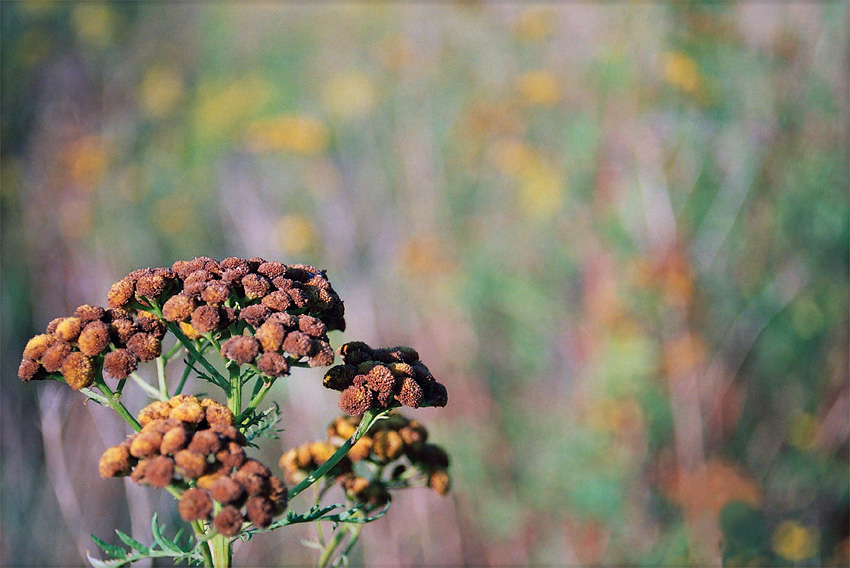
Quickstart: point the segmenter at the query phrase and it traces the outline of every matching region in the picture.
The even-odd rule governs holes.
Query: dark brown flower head
[[[315,339],[313,342],[313,353],[308,360],[308,364],[312,367],[325,367],[333,364],[335,357],[334,352],[328,341]]]
[[[230,295],[231,289],[227,284],[221,281],[213,281],[207,283],[205,288],[201,293],[201,299],[206,302],[212,305],[219,305],[225,302]]]
[[[212,426],[217,425],[217,424],[230,426],[235,422],[235,418],[232,412],[225,406],[211,399],[205,399],[201,401],[201,405],[205,410],[205,417],[207,422]]]
[[[287,270],[286,277],[299,282],[307,282],[318,272],[318,268],[303,264],[295,264],[287,266]]]
[[[202,305],[195,309],[192,315],[191,322],[192,326],[198,331],[202,333],[207,333],[217,331],[221,326],[221,316],[219,308],[209,305]]]
[[[245,469],[247,465],[255,460],[248,459],[243,464],[238,471],[233,474],[233,479],[241,485],[249,496],[268,494],[269,486],[269,479],[270,475],[262,475],[249,469]]]
[[[428,406],[439,407],[445,407],[447,403],[447,388],[442,384],[435,381],[430,381],[425,384],[424,389],[424,395],[425,401],[422,403]]]
[[[286,334],[286,331],[282,325],[273,321],[266,321],[258,327],[254,336],[261,344],[263,351],[268,352],[273,352],[279,350]]]
[[[256,305],[251,305],[244,308],[239,312],[239,319],[246,321],[248,323],[255,328],[260,327],[270,315],[270,310],[261,304],[254,304]]]
[[[140,331],[141,328],[130,319],[124,318],[116,318],[110,324],[110,332],[114,342],[121,345],[125,345],[129,340],[133,336]]]
[[[283,376],[289,373],[290,367],[286,357],[276,352],[266,352],[259,356],[256,361],[257,367],[262,373],[271,377],[276,377]]]
[[[124,308],[106,308],[103,320],[106,323],[110,323],[116,320],[121,319],[128,319],[132,320],[133,316],[130,311]]]
[[[125,277],[112,285],[107,295],[107,300],[110,307],[117,308],[126,306],[133,300],[135,291],[135,284],[133,280]]]
[[[400,390],[394,397],[402,404],[414,408],[419,408],[423,400],[423,394],[422,389],[413,378],[408,377],[403,380]]]
[[[247,500],[246,507],[246,516],[254,525],[260,528],[268,527],[271,523],[274,517],[275,505],[269,498],[260,496],[252,496]]]
[[[131,472],[132,462],[128,448],[124,445],[119,445],[108,448],[103,454],[100,459],[98,469],[100,476],[105,479],[110,477],[125,476]]]
[[[272,290],[272,284],[269,279],[262,275],[254,273],[249,273],[242,278],[241,283],[246,298],[251,299],[256,299],[261,298]]]
[[[246,263],[245,265],[229,268],[222,271],[221,276],[222,281],[235,288],[241,288],[241,279],[250,272],[250,269]]]
[[[51,334],[41,334],[35,336],[28,341],[24,349],[23,354],[24,357],[30,359],[38,360],[44,353],[56,340]]]
[[[280,514],[285,510],[288,499],[288,494],[287,489],[283,481],[274,475],[269,478],[269,494],[268,496],[272,501],[275,507],[274,512],[275,516]]]
[[[349,342],[339,347],[339,353],[344,363],[351,365],[358,365],[361,363],[372,360],[372,349],[366,344],[362,342]]]
[[[82,322],[79,318],[73,317],[68,317],[61,320],[57,325],[54,334],[60,340],[68,342],[73,342],[77,340],[82,329]]]
[[[140,332],[133,335],[127,342],[127,348],[142,361],[149,361],[154,359],[161,354],[162,347],[160,339],[149,333]]]
[[[353,415],[361,415],[372,406],[372,391],[367,386],[358,386],[352,385],[344,390],[340,396],[339,407],[343,411]]]
[[[321,338],[326,337],[327,327],[320,319],[307,315],[300,315],[298,322],[299,330],[315,338]]]
[[[211,281],[214,279],[214,275],[210,272],[204,269],[199,269],[189,274],[183,279],[184,283],[184,286],[189,286],[198,283],[206,283]]]
[[[162,441],[160,445],[160,453],[163,455],[172,455],[186,448],[189,440],[189,434],[183,426],[179,426],[170,429],[162,435]]]
[[[295,315],[283,312],[277,312],[269,315],[266,321],[278,323],[284,327],[289,330],[297,328],[298,322],[298,317]]]
[[[46,373],[42,366],[35,360],[27,358],[23,358],[19,365],[18,374],[19,379],[25,382],[33,380],[40,380],[45,378]]]
[[[187,449],[192,452],[206,456],[214,453],[220,450],[222,446],[222,442],[217,433],[208,429],[195,432]]]
[[[188,521],[200,520],[209,518],[213,510],[213,502],[212,498],[208,492],[202,489],[194,488],[190,488],[184,492],[178,504],[178,510],[180,515],[183,520]]]
[[[322,315],[322,319],[327,325],[329,330],[334,330],[345,331],[346,327],[346,324],[344,316],[344,304],[341,300],[336,302],[326,311]]]
[[[72,349],[70,344],[60,340],[56,340],[45,350],[40,359],[40,362],[47,372],[51,373],[59,371],[65,360],[71,353]]]
[[[207,468],[207,460],[205,455],[200,454],[184,449],[174,454],[174,460],[179,472],[184,479],[196,479],[204,474]]]
[[[97,320],[101,320],[106,316],[106,311],[102,307],[85,304],[77,307],[74,313],[74,316],[80,319],[85,324]]]
[[[384,365],[379,364],[373,366],[366,374],[368,387],[378,393],[392,393],[396,380],[389,368]]]
[[[124,379],[131,373],[136,370],[138,363],[138,358],[127,349],[117,349],[106,354],[103,361],[103,370],[104,374],[116,379]]]
[[[208,284],[205,282],[196,282],[185,285],[180,294],[185,295],[197,301],[200,301],[200,296]]]
[[[71,352],[64,360],[61,367],[61,372],[67,383],[72,389],[77,390],[91,386],[94,382],[96,369],[91,358],[79,352]]]
[[[237,442],[228,442],[224,449],[220,450],[216,453],[216,459],[228,468],[238,468],[244,463],[246,458],[244,450]]]
[[[441,469],[447,469],[450,464],[450,460],[446,451],[441,447],[434,444],[426,443],[417,449],[408,451],[409,458],[418,466],[428,470]]]
[[[137,316],[137,323],[142,330],[161,340],[165,336],[166,330],[165,323],[157,316],[144,311],[140,311]]]
[[[282,290],[274,290],[262,298],[261,302],[263,306],[265,306],[271,310],[278,311],[283,311],[287,309],[292,305],[292,301],[288,293]]]
[[[243,521],[242,515],[236,507],[229,505],[222,508],[215,516],[212,524],[216,531],[222,535],[229,537],[237,535],[241,529]]]
[[[296,308],[304,308],[308,306],[310,300],[310,296],[301,288],[294,285],[286,291]]]
[[[387,366],[395,377],[414,377],[414,371],[410,364],[406,363],[394,362],[387,365]]]
[[[225,504],[229,504],[237,502],[245,496],[244,488],[229,476],[224,476],[214,481],[210,487],[210,491],[213,498],[220,503]]]
[[[106,349],[110,339],[109,326],[101,321],[95,320],[87,324],[80,333],[78,340],[80,351],[86,355],[93,356],[98,355]]]
[[[209,429],[219,435],[223,443],[234,441],[240,444],[245,444],[246,442],[244,436],[235,426],[223,424],[211,424]]]
[[[164,274],[153,272],[142,276],[135,282],[135,292],[138,297],[146,297],[155,299],[165,292],[171,282]]]
[[[171,411],[171,407],[167,401],[154,401],[149,404],[140,410],[138,417],[138,421],[143,427],[154,421],[166,419],[169,417]]]
[[[179,267],[173,264],[172,268],[180,277],[184,279],[197,270],[205,270],[208,263],[215,263],[215,260],[205,256],[201,256],[185,262]]]
[[[247,364],[253,362],[259,351],[260,346],[258,341],[252,337],[241,336],[237,336],[229,339],[222,344],[221,350],[222,356],[239,364]]]
[[[356,368],[350,365],[339,365],[329,368],[323,379],[323,386],[332,390],[342,391],[351,386],[355,375],[357,374]]]
[[[311,338],[303,332],[297,331],[293,331],[288,333],[282,344],[283,349],[296,358],[307,357],[313,353],[313,342]]]
[[[263,263],[257,267],[256,272],[265,276],[270,280],[279,277],[285,276],[287,271],[287,266],[282,263],[273,261]]]
[[[146,458],[159,454],[163,436],[163,434],[155,430],[143,430],[133,436],[129,450],[131,455],[137,458]]]
[[[172,460],[164,456],[156,456],[149,460],[142,479],[140,483],[158,488],[163,488],[167,486],[172,482],[174,473],[174,464]]]
[[[232,269],[243,268],[247,271],[251,271],[248,262],[244,259],[236,257],[229,257],[224,259],[220,263],[220,267],[223,269]]]
[[[162,311],[164,319],[171,322],[184,321],[191,316],[195,308],[195,301],[188,295],[178,294],[171,297],[163,304]]]

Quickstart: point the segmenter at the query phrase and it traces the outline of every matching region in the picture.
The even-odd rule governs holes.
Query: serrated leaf
[[[90,536],[94,543],[110,556],[116,559],[124,559],[127,555],[127,551],[120,547],[115,545],[112,545],[95,536],[96,535],[90,535]]]
[[[151,549],[135,540],[128,535],[116,529],[115,531],[119,538],[128,546],[133,549],[145,554],[150,554]]]
[[[104,561],[94,558],[89,554],[87,552],[87,558],[90,564],[95,568],[119,568],[127,565],[126,560],[118,559],[113,559]]]

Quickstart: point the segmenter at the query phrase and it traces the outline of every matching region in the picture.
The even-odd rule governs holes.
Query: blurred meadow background
[[[366,527],[352,562],[374,566],[705,566],[848,565],[848,431],[850,404],[848,385],[848,5],[844,2],[752,2],[736,3],[377,3],[373,4],[1,2],[2,156],[2,513],[0,563],[9,566],[80,566],[95,549],[89,533],[116,543],[116,527],[148,543],[150,513],[176,520],[176,507],[168,494],[97,477],[98,456],[128,433],[118,419],[58,384],[20,384],[15,372],[25,340],[82,303],[103,304],[109,285],[131,270],[199,256],[253,256],[322,266],[346,304],[348,331],[330,336],[335,345],[355,338],[376,345],[412,344],[450,394],[446,409],[415,411],[452,455],[453,492],[445,498],[423,489],[398,494],[387,517]],[[275,393],[284,411],[282,439],[265,443],[260,456],[274,464],[283,449],[321,437],[336,411],[337,396],[320,385],[321,369],[294,372]],[[316,535],[310,527],[258,537],[236,549],[237,565],[309,566],[317,553],[299,543]],[[148,401],[129,388],[125,401],[134,412]]]

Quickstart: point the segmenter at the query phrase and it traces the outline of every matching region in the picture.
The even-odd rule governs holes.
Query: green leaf
[[[140,543],[124,533],[116,529],[115,531],[119,538],[129,547],[138,551],[145,554],[149,554],[151,550],[150,548]]]
[[[95,568],[117,568],[125,566],[129,563],[124,560],[120,559],[102,560],[96,559],[87,553],[87,557],[90,564]]]
[[[110,544],[100,539],[94,535],[90,535],[90,536],[94,543],[98,545],[103,551],[113,558],[120,559],[126,558],[127,554],[125,550],[118,546]]]
[[[158,517],[156,513],[153,516],[151,525],[152,535],[157,545],[164,551],[168,551],[179,555],[184,552],[178,545],[164,537],[158,524]]]

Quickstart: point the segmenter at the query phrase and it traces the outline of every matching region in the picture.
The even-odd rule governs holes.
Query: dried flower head
[[[149,333],[139,332],[130,337],[127,343],[127,348],[141,361],[149,361],[154,359],[160,355],[162,350],[161,340]]]
[[[222,508],[216,515],[213,520],[213,526],[217,532],[225,536],[234,536],[240,532],[243,521],[243,516],[236,507],[228,505]]]
[[[109,329],[108,325],[101,321],[97,320],[87,323],[80,333],[78,340],[78,345],[81,352],[89,356],[94,356],[99,354],[105,350],[109,342],[110,338]]]
[[[239,364],[245,364],[252,363],[259,352],[260,345],[258,341],[252,337],[242,336],[237,336],[229,339],[222,344],[221,350],[222,356]]]
[[[35,336],[28,341],[23,352],[23,357],[29,359],[38,360],[44,353],[56,340],[52,334],[41,334]]]
[[[131,457],[128,448],[124,445],[119,445],[108,448],[103,454],[99,461],[98,470],[101,477],[105,479],[110,477],[125,476],[130,473],[132,466]]]
[[[67,383],[72,389],[77,390],[91,386],[94,382],[96,369],[91,358],[79,352],[71,352],[64,360],[61,366],[61,372]]]
[[[186,521],[190,521],[208,519],[213,510],[213,501],[209,493],[203,489],[191,488],[184,492],[178,504],[178,511],[181,517]]]

